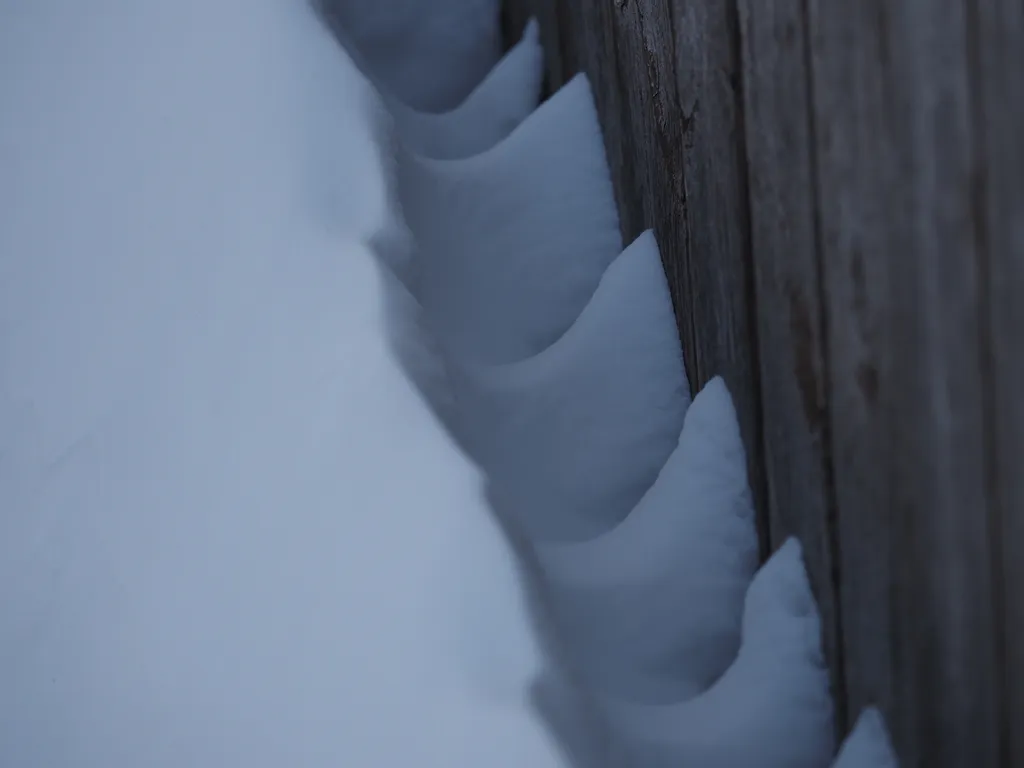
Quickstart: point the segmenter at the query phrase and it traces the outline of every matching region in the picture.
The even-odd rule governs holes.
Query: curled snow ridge
[[[405,103],[418,110],[440,112],[455,108],[487,74],[501,56],[500,0],[389,0],[382,2],[343,0],[315,0],[316,5],[329,24],[358,51],[372,73],[373,78]]]
[[[721,378],[714,378],[699,392],[686,414],[679,442],[651,487],[623,523],[595,539],[573,544],[537,544],[537,557],[546,576],[553,611],[589,682],[608,694],[648,703],[677,701],[707,689],[732,662],[739,647],[744,598],[758,563],[758,545],[743,446],[730,394]]]
[[[601,534],[619,523],[645,494],[676,445],[690,397],[670,298],[654,235],[647,231],[632,244],[611,264],[581,316],[558,341],[532,358],[503,365],[451,364],[450,371],[459,416],[455,429],[488,475],[490,497],[500,516],[532,541],[579,541]]]
[[[617,749],[626,765],[648,768],[674,768],[681,765],[695,765],[704,768],[818,768],[829,763],[833,750],[832,709],[828,678],[820,648],[820,621],[806,580],[799,543],[792,539],[775,553],[753,579],[746,601],[741,649],[734,663],[708,691],[692,699],[667,706],[641,705],[606,698],[605,707]]]
[[[384,98],[394,117],[400,136],[410,150],[425,157],[440,159],[453,159],[469,157],[489,149],[508,136],[538,105],[543,75],[543,51],[540,44],[538,23],[532,18],[527,25],[520,41],[508,52],[459,106],[446,113],[430,113],[418,111],[395,99]]]
[[[807,645],[801,652],[821,657],[821,650],[817,630],[819,621],[816,604],[803,565],[801,544],[794,538],[789,538],[762,567],[751,585],[746,599],[743,620],[743,632],[744,642],[758,638],[771,641],[780,632],[787,638],[792,625],[778,620],[780,615],[800,618],[816,630],[809,635]],[[760,644],[752,643],[750,648],[760,650]]]
[[[868,707],[862,712],[853,729],[841,747],[832,768],[898,768],[899,763],[892,747],[882,714],[876,707]]]
[[[510,134],[538,105],[543,77],[543,54],[536,20],[532,18],[525,28],[521,40],[497,62],[487,75],[459,105],[445,112],[422,111],[407,105],[374,76],[373,70],[355,45],[347,39],[343,30],[339,30],[336,36],[363,74],[374,86],[396,125],[395,130],[404,144],[416,154],[435,159],[457,159],[471,156],[489,149]]]
[[[393,98],[382,97],[375,114],[388,196],[391,201],[384,226],[371,238],[371,246],[386,267],[384,281],[388,325],[394,348],[404,368],[435,412],[446,423],[451,420],[451,396],[443,361],[420,304],[408,289],[414,281],[413,238],[402,217],[396,194],[393,150],[397,134],[406,146],[426,156],[437,158],[468,156],[488,149],[509,134],[537,105],[543,72],[543,57],[536,20],[531,19],[519,43],[505,55],[480,86],[454,112],[438,114],[418,112]]]
[[[564,333],[588,302],[606,268],[622,249],[618,217],[600,129],[588,80],[580,74],[543,104],[506,139],[487,152],[463,160],[439,161],[400,154],[397,165],[397,194],[417,249],[413,260],[414,294],[420,299],[440,340],[455,354],[484,362],[511,362],[538,353]]]

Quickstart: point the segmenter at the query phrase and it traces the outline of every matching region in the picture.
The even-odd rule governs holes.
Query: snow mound
[[[103,768],[205,766],[561,766],[565,760],[535,713],[530,690],[544,667],[507,545],[483,500],[479,472],[450,442],[402,372],[388,344],[381,270],[364,244],[388,219],[386,180],[368,116],[375,98],[308,8],[285,0],[189,0],[125,4],[110,12],[80,3],[42,0],[18,11],[3,11],[0,32],[0,403],[0,680],[0,763],[21,768]]]
[[[747,481],[744,449],[731,398],[723,380],[715,377],[700,391],[687,412],[679,442],[649,490],[621,524],[593,540],[569,544],[537,544],[537,556],[546,577],[555,615],[560,620],[568,642],[592,684],[605,693],[636,701],[650,703],[680,701],[708,689],[734,660],[739,647],[744,597],[758,564],[758,543],[751,497]]]
[[[862,712],[850,734],[843,743],[832,768],[898,768],[898,760],[893,750],[881,712],[876,707],[869,707]]]
[[[669,293],[653,233],[643,234],[612,263],[579,318],[561,338],[539,354],[519,362],[495,366],[452,363],[450,370],[458,415],[456,431],[487,473],[490,499],[501,517],[533,541],[578,541],[598,535],[618,524],[645,494],[676,445],[690,397]]]
[[[833,752],[832,707],[827,676],[820,645],[820,619],[806,578],[799,543],[789,539],[760,570],[750,585],[744,611],[741,648],[735,662],[708,691],[690,700],[668,705],[642,705],[609,698],[604,702],[619,752],[626,765],[659,768],[683,765],[697,765],[708,768],[819,768],[830,763]]]
[[[403,141],[410,150],[425,157],[440,159],[456,159],[469,157],[486,151],[505,138],[538,107],[543,77],[543,53],[539,37],[539,26],[534,18],[526,26],[522,38],[501,60],[459,106],[445,113],[428,113],[417,111],[397,100],[389,100],[388,105]]]
[[[336,29],[336,35],[362,72],[376,88],[404,145],[416,154],[437,159],[456,159],[468,157],[489,149],[503,139],[537,107],[543,78],[543,55],[537,22],[531,19],[525,28],[521,39],[494,67],[461,103],[449,110],[440,112],[422,111],[408,105],[390,91],[343,29]]]
[[[354,2],[350,0],[314,0],[324,17],[355,47],[374,75],[388,92],[415,109],[427,112],[442,112],[453,109],[484,79],[501,56],[500,0],[389,0],[385,2]]]
[[[594,292],[603,272],[622,249],[618,218],[599,125],[588,81],[580,74],[551,97],[504,140],[486,153],[462,160],[436,161],[400,153],[396,162],[396,194],[416,248],[411,267],[405,271],[414,295],[422,304],[441,343],[456,355],[483,362],[511,362],[537,353],[555,341],[573,323]]]

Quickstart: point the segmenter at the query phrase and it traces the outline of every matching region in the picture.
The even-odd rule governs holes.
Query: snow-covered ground
[[[668,288],[652,231],[623,249],[600,124],[587,76],[579,74],[537,109],[543,58],[535,22],[499,63],[498,0],[409,0],[320,3],[360,70],[302,0],[39,0],[0,4],[0,764],[3,768],[268,767],[614,768],[821,768],[833,759],[832,709],[818,616],[797,541],[789,541],[758,569],[753,511],[738,423],[725,382],[713,378],[691,403]],[[836,766],[895,765],[882,716],[871,708],[861,717]],[[479,470],[451,441],[434,412],[480,463]],[[515,556],[491,509],[516,542]]]
[[[21,768],[235,767],[556,766],[563,761],[528,702],[528,687],[543,663],[527,621],[511,555],[482,502],[477,470],[454,448],[392,359],[383,327],[379,268],[363,244],[387,218],[379,157],[363,112],[372,94],[304,4],[292,0],[38,1],[0,5],[0,765]]]

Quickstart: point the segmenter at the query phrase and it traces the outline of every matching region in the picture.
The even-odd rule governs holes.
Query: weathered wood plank
[[[996,575],[997,593],[1003,609],[1001,647],[1005,685],[1003,728],[1006,766],[1024,766],[1024,607],[1024,401],[1024,169],[1024,6],[1017,0],[982,0],[967,4],[973,71],[978,172],[974,192],[976,236],[981,264],[988,277],[983,287],[988,304],[988,343],[983,352],[982,371],[991,379],[986,401],[990,434],[990,470],[999,552],[1003,557]]]
[[[848,688],[852,705],[878,700],[885,710],[903,766],[995,766],[999,764],[998,707],[983,418],[983,381],[979,371],[979,278],[972,222],[973,164],[964,10],[961,0],[862,0],[810,0],[814,95],[831,390],[834,467],[842,546],[843,610]]]
[[[817,154],[823,294],[826,311],[830,418],[841,574],[840,602],[847,709],[852,718],[868,703],[878,702],[892,725],[894,699],[890,647],[891,620],[900,603],[892,599],[890,480],[882,459],[887,450],[883,397],[892,389],[879,390],[883,372],[888,373],[885,323],[889,290],[888,260],[892,254],[886,236],[888,202],[884,199],[890,162],[886,132],[885,57],[875,24],[882,0],[842,5],[824,0],[812,7],[808,20],[812,67],[814,136]]]
[[[834,500],[831,477],[829,419],[826,397],[830,388],[823,353],[823,335],[815,209],[816,176],[813,161],[806,29],[801,0],[738,0],[743,57],[743,77],[753,263],[755,276],[765,463],[772,542],[776,546],[789,535],[799,536],[822,617],[823,644],[831,671],[839,735],[845,730],[845,692],[834,522]]]
[[[676,257],[686,281],[680,281],[680,309],[690,315],[681,325],[692,333],[697,381],[701,385],[714,375],[723,375],[732,393],[747,450],[749,478],[760,510],[766,512],[762,452],[762,419],[755,323],[754,277],[752,269],[739,32],[735,0],[670,0],[666,3],[674,37],[674,71],[678,90],[676,112],[666,112],[660,120],[679,121],[682,134],[682,188],[673,188],[673,201],[685,207],[687,245]],[[645,49],[661,44],[650,22],[643,24]]]
[[[623,225],[627,238],[635,237],[644,228],[653,227],[657,234],[674,299],[691,383],[698,386],[698,341],[694,321],[693,286],[690,277],[691,244],[690,211],[686,197],[684,170],[685,119],[680,110],[675,75],[674,46],[669,8],[665,0],[630,0],[613,4],[612,25],[620,80],[625,84],[626,104],[621,127],[623,154],[633,173]]]

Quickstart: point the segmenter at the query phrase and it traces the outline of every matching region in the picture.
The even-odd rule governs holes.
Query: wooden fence
[[[842,733],[866,703],[880,704],[904,768],[1024,766],[1024,300],[1024,3],[1009,0],[508,0],[507,17],[513,33],[533,13],[541,22],[552,88],[582,69],[594,84],[626,240],[653,226],[661,245],[693,389],[715,375],[725,375],[740,414],[766,549],[799,535],[824,620],[824,632]]]

